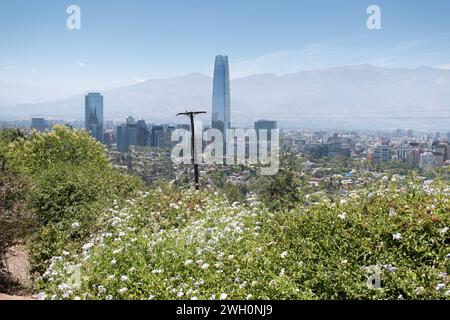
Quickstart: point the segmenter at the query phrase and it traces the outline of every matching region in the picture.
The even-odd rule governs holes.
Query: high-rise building
[[[258,139],[259,137],[259,132],[262,128],[263,129],[267,130],[267,137],[268,141],[271,141],[271,130],[273,129],[277,129],[277,121],[265,120],[259,120],[254,123],[254,128],[255,130],[258,134]]]
[[[171,141],[172,135],[176,128],[174,125],[169,125],[166,130],[165,137],[165,146],[169,148],[169,147],[172,148],[178,143],[175,141]]]
[[[424,153],[420,155],[420,161],[419,165],[421,169],[428,170],[434,168],[436,164],[435,157],[432,152],[424,152]]]
[[[373,150],[373,163],[377,164],[378,163],[388,162],[392,160],[392,148],[386,145],[381,145],[376,147]]]
[[[151,133],[150,137],[151,137],[150,145],[151,147],[155,147],[164,148],[165,136],[164,127],[161,125],[154,125],[153,127],[152,125]]]
[[[130,147],[128,136],[128,131],[127,124],[122,124],[118,126],[117,125],[116,131],[117,149],[119,152],[124,153],[129,151],[129,145]]]
[[[145,147],[149,145],[149,140],[150,136],[148,128],[144,120],[140,120],[136,121],[133,117],[129,116],[125,124],[122,124],[117,127],[117,150],[120,152],[128,152],[130,146],[140,146]]]
[[[85,127],[88,132],[95,138],[99,141],[103,143],[103,96],[99,93],[90,93],[85,96]]]
[[[228,56],[218,55],[215,59],[213,86],[212,109],[212,128],[220,130],[224,136],[224,140],[226,143],[226,130],[230,128],[230,90],[229,69]]]
[[[32,118],[32,121],[31,128],[36,130],[40,132],[44,132],[48,127],[48,125],[45,119],[43,118]]]
[[[272,139],[271,130],[276,129],[277,129],[277,123],[276,121],[268,120],[259,120],[254,123],[254,128],[257,134],[257,153],[259,157],[259,152],[261,141],[262,141],[262,137],[260,133],[261,130],[266,130],[266,136],[267,142],[266,146],[270,151],[271,149],[271,145]]]
[[[142,120],[138,120],[136,124],[137,126],[137,133],[136,144],[139,146],[148,146],[149,142],[149,136],[150,136],[148,128],[145,122],[145,120],[141,119]]]

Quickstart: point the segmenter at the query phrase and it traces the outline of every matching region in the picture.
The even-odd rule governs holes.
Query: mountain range
[[[377,128],[406,127],[450,131],[450,70],[422,67],[412,69],[402,68],[385,68],[367,65],[337,67],[325,70],[302,71],[285,75],[261,74],[231,80],[231,103],[232,123],[236,125],[248,124],[258,119],[275,119],[283,126],[340,127],[365,128],[370,127]],[[212,78],[206,75],[195,73],[184,76],[165,79],[155,79],[124,87],[103,91],[105,119],[118,120],[130,115],[153,122],[177,122],[175,114],[186,109],[201,109],[211,112]],[[0,119],[28,118],[34,115],[56,118],[75,119],[84,119],[84,94],[42,102],[39,98],[39,91],[34,92],[36,103],[23,102],[21,96],[31,97],[33,90],[28,86],[11,90],[7,84],[0,83]]]

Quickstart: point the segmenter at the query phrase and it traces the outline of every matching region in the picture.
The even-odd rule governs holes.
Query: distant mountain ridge
[[[232,123],[250,123],[255,120],[263,118],[275,119],[283,123],[311,124],[315,123],[344,124],[350,121],[354,124],[364,126],[368,123],[372,125],[413,127],[418,126],[434,127],[450,131],[450,113],[436,110],[450,110],[450,70],[422,67],[413,69],[399,68],[383,68],[370,65],[356,65],[339,67],[323,70],[302,71],[285,75],[261,74],[231,80],[231,101]],[[121,119],[130,114],[154,122],[176,122],[175,114],[188,108],[203,109],[211,113],[212,78],[202,74],[195,73],[175,78],[148,80],[138,84],[102,92],[104,96],[105,119]],[[46,116],[82,119],[84,114],[84,94],[51,102],[0,107],[0,117],[23,117],[35,114]]]

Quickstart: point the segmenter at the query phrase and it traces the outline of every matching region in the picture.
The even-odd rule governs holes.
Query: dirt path
[[[29,261],[29,257],[25,247],[26,246],[20,245],[11,248],[11,252],[6,256],[6,268],[11,278],[11,282],[15,284],[11,289],[4,293],[0,293],[0,300],[31,300],[34,298],[31,296],[32,288],[32,282],[30,278],[29,272],[30,266]]]
[[[0,301],[3,300],[3,301],[8,300],[36,300],[33,297],[29,296],[15,296],[4,294],[0,294]]]

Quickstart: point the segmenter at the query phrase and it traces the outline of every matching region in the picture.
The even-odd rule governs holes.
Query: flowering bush
[[[231,205],[223,195],[204,192],[152,190],[127,201],[118,200],[100,216],[99,230],[80,249],[72,248],[53,258],[50,267],[37,282],[42,298],[51,299],[401,299],[449,299],[448,275],[450,252],[448,244],[449,209],[448,186],[421,184],[414,182],[402,186],[395,183],[381,183],[370,189],[351,193],[336,201],[324,200],[307,207],[301,205],[291,210],[272,212],[257,203]],[[370,276],[378,276],[380,287],[369,286]]]
[[[43,133],[34,132],[28,136],[19,136],[9,143],[4,149],[5,158],[11,170],[24,177],[29,181],[30,187],[24,198],[27,209],[35,214],[39,227],[33,234],[30,249],[32,264],[32,272],[43,273],[48,266],[50,258],[60,253],[64,247],[78,247],[96,230],[98,213],[104,210],[110,205],[110,199],[114,196],[131,196],[142,184],[137,178],[119,173],[109,164],[104,147],[89,136],[86,131],[74,130],[61,126],[56,126],[54,130]],[[69,227],[74,220],[78,221],[81,226],[75,230]]]
[[[233,199],[243,199],[233,190],[224,193],[176,191],[168,183],[149,190],[133,177],[116,172],[108,163],[103,147],[84,132],[58,127],[53,131],[33,134],[29,137],[16,136],[7,143],[0,143],[0,165],[27,180],[26,196],[16,197],[14,184],[0,178],[0,185],[6,184],[4,213],[20,203],[36,214],[39,224],[31,243],[32,268],[40,275],[34,283],[42,298],[49,299],[448,299],[450,295],[448,273],[450,269],[449,228],[450,222],[449,183],[414,180],[409,181],[384,178],[377,182],[371,182],[345,195],[329,197],[324,191],[300,197],[297,178],[286,172],[266,181],[258,203],[254,195],[245,201],[231,203],[226,193]],[[283,191],[282,186],[287,186],[288,193]],[[11,198],[8,190],[14,191]]]

